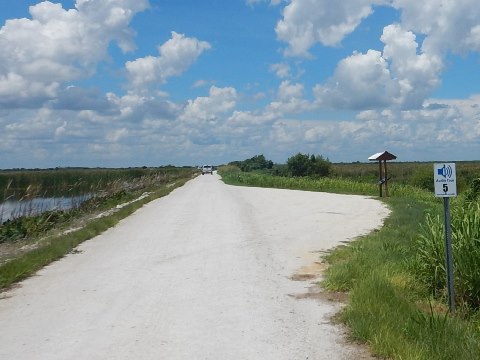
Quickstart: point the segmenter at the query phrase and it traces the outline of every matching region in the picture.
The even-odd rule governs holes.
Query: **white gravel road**
[[[318,252],[330,248],[380,226],[388,211],[382,203],[366,197],[295,191],[226,186],[216,174],[200,176],[163,198],[150,203],[103,234],[79,246],[78,251],[45,268],[13,289],[3,294],[0,303],[0,359],[31,360],[106,359],[225,360],[368,359],[362,350],[347,342],[342,329],[331,324],[330,317],[338,309],[338,305],[319,296],[308,296],[315,278],[319,276]]]

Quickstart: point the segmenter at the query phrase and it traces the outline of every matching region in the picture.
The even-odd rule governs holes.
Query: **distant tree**
[[[257,170],[271,169],[273,167],[273,163],[271,160],[267,160],[263,154],[259,155],[255,155],[253,158],[247,159],[241,162],[240,167],[242,171],[247,172]]]
[[[243,161],[240,161],[236,160],[238,161],[233,161],[228,163],[228,165],[233,166],[237,166],[235,167],[241,168]]]
[[[328,158],[325,158],[321,155],[317,155],[316,158],[313,154],[311,157],[311,172],[310,176],[323,176],[321,177],[329,176],[331,172],[331,165],[332,165]]]
[[[326,158],[321,155],[312,155],[299,153],[287,159],[287,164],[289,172],[293,176],[310,176],[314,177],[321,176],[328,176],[331,171],[331,162]]]
[[[287,160],[287,165],[291,175],[296,177],[299,176],[307,176],[309,171],[309,168],[310,160],[309,156],[305,154],[297,153],[297,154],[291,157]]]
[[[274,164],[272,167],[271,171],[270,173],[275,176],[280,176],[287,177],[290,175],[289,172],[287,164]]]

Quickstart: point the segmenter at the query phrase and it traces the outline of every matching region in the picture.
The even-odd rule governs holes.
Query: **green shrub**
[[[331,171],[331,164],[329,160],[325,158],[321,155],[310,155],[306,154],[298,153],[287,160],[288,169],[292,176],[297,177],[307,176],[316,177],[324,177],[329,175]]]
[[[434,192],[433,168],[427,167],[417,167],[413,172],[409,181],[409,184],[416,187],[433,192]]]
[[[466,191],[465,200],[468,202],[472,202],[476,201],[480,199],[480,178],[478,178],[473,180],[470,186],[470,188]]]
[[[271,160],[267,160],[263,154],[259,155],[256,155],[249,159],[247,159],[243,161],[238,161],[230,162],[229,165],[235,166],[241,169],[242,171],[247,172],[259,170],[271,169],[274,165],[272,161]]]
[[[455,289],[457,302],[464,308],[476,310],[480,310],[480,203],[469,203],[454,207],[451,212],[452,244]],[[421,235],[416,240],[417,255],[413,270],[417,276],[430,290],[435,297],[444,296],[446,292],[445,243],[444,220],[442,216],[428,214],[425,223],[422,227]]]
[[[276,176],[285,177],[289,176],[289,172],[288,167],[286,164],[275,164],[269,172],[271,175]]]

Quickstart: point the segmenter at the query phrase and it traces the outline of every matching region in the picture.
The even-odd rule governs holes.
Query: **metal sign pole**
[[[451,233],[451,228],[450,213],[449,200],[448,196],[443,198],[444,206],[445,228],[446,254],[446,262],[447,278],[448,298],[449,308],[451,312],[455,312],[455,298],[454,289],[453,266],[452,252]]]
[[[451,237],[451,226],[449,200],[449,197],[453,197],[457,196],[456,179],[456,167],[455,163],[436,163],[434,166],[434,180],[435,196],[439,197],[443,197],[444,208],[445,228],[446,261],[447,281],[448,298],[449,308],[451,312],[455,312],[455,301],[454,286],[453,265],[452,246]]]

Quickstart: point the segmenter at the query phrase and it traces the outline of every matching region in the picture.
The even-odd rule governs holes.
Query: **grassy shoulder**
[[[368,344],[375,355],[393,359],[476,359],[480,353],[480,322],[475,314],[458,313],[455,315],[449,314],[445,299],[441,297],[433,298],[429,290],[422,281],[419,281],[412,267],[417,258],[416,240],[420,235],[427,214],[440,214],[442,204],[429,193],[412,187],[392,187],[392,197],[384,200],[391,210],[391,214],[381,229],[348,244],[337,248],[327,255],[325,259],[329,265],[323,285],[327,290],[347,292],[349,296],[348,304],[336,318],[350,327],[352,340],[361,341]],[[255,174],[232,172],[227,170],[221,174],[225,182],[238,185],[295,189],[369,195],[376,195],[376,186],[343,179],[325,179],[311,180],[303,178],[281,178]]]
[[[426,288],[418,281],[410,269],[416,255],[415,240],[421,231],[420,227],[427,213],[440,211],[438,204],[421,202],[407,198],[391,198],[386,201],[392,211],[383,228],[350,244],[334,250],[326,259],[330,265],[323,285],[330,290],[341,290],[349,293],[349,304],[338,318],[352,329],[351,335],[353,339],[368,343],[374,354],[394,359],[475,359],[480,353],[480,333],[478,325],[475,320],[449,314],[445,299],[441,301],[432,298]]]
[[[32,250],[19,252],[12,258],[0,265],[0,289],[6,288],[17,282],[30,276],[43,267],[73,251],[81,243],[92,238],[114,226],[121,220],[127,217],[147,203],[168,194],[176,188],[183,186],[191,177],[191,173],[176,179],[172,182],[150,187],[141,191],[148,191],[142,196],[138,191],[116,198],[110,198],[106,203],[102,204],[100,210],[104,211],[103,216],[96,216],[82,222],[81,227],[76,227],[74,218],[70,221],[40,237],[27,240]],[[74,229],[68,230],[69,226],[74,226]],[[116,209],[113,211],[107,210]]]

